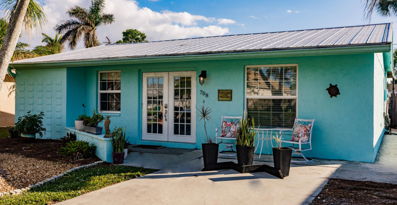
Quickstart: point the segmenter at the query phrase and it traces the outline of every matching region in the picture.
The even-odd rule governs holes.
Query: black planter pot
[[[204,164],[204,169],[210,169],[216,166],[217,164],[218,155],[219,145],[214,143],[204,143],[206,144],[202,144],[202,148]]]
[[[280,148],[272,148],[273,153],[274,167],[276,170],[280,170],[283,175],[283,177],[285,177],[289,175],[290,166],[291,160],[292,150],[288,148],[284,147]]]
[[[121,153],[113,153],[113,164],[122,164],[124,161],[124,152],[119,152]]]
[[[238,165],[251,165],[253,164],[254,148],[255,147],[249,147],[237,145],[236,147],[237,151],[237,155]]]

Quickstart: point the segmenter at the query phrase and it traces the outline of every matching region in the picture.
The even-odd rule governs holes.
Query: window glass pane
[[[247,84],[246,95],[249,96],[269,97],[270,96],[296,96],[296,66],[282,66],[280,67],[263,67],[257,68],[255,67],[247,69]]]
[[[247,108],[248,116],[254,119],[256,126],[266,128],[273,128],[277,127],[286,128],[292,128],[293,123],[296,116],[296,99],[247,99]]]
[[[102,72],[104,73],[100,73],[99,82],[100,97],[99,98],[99,106],[101,111],[120,111],[121,109],[121,93],[116,91],[121,91],[120,72]]]

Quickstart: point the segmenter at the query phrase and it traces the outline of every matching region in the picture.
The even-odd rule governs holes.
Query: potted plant
[[[210,120],[211,109],[210,108],[203,105],[198,111],[199,111],[200,118],[203,122],[204,130],[206,138],[206,143],[202,143],[202,148],[204,164],[204,169],[209,169],[212,167],[216,166],[217,162],[218,156],[219,145],[213,142],[211,138],[208,136],[206,124],[207,121]]]
[[[126,142],[125,137],[125,133],[122,128],[115,128],[113,132],[112,133],[112,138],[113,154],[112,152],[113,159],[113,163],[116,164],[122,164],[124,161],[124,151]]]
[[[254,120],[243,118],[245,119],[241,119],[238,132],[236,150],[237,148],[237,158],[239,166],[244,165],[252,165],[253,163],[254,149],[254,138],[256,134],[255,130],[254,129]]]
[[[290,166],[292,151],[290,148],[286,147],[282,147],[282,141],[281,136],[276,135],[278,136],[273,136],[273,139],[276,141],[277,147],[273,147],[272,149],[273,155],[274,167],[276,170],[280,170],[284,178],[285,177],[289,175]]]
[[[80,115],[75,121],[75,129],[80,131],[84,130],[85,126],[84,125],[84,121],[90,118],[88,117],[90,116],[84,115]]]
[[[14,129],[20,133],[22,137],[31,138],[35,138],[37,133],[38,134],[42,137],[44,132],[46,130],[43,126],[43,121],[44,115],[43,111],[38,114],[31,114],[30,110],[26,115],[19,117]]]
[[[102,134],[102,127],[98,127],[98,124],[104,119],[103,115],[99,114],[94,111],[92,116],[84,120],[84,124],[85,126],[84,130],[87,132],[97,135]]]

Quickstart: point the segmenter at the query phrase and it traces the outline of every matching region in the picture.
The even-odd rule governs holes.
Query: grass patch
[[[66,200],[107,186],[137,177],[153,172],[155,170],[117,165],[101,164],[91,167],[85,168],[69,173],[62,177],[54,181],[50,182],[38,187],[34,188],[19,195],[4,196],[0,198],[0,204],[8,205],[21,204],[50,204]]]
[[[0,139],[5,138],[7,138],[9,134],[8,131],[8,127],[0,127]]]

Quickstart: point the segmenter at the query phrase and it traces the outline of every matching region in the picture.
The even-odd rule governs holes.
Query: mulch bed
[[[3,192],[26,187],[62,173],[71,168],[98,161],[98,158],[92,158],[80,160],[72,160],[71,158],[60,155],[59,150],[64,144],[58,140],[48,140],[16,138],[7,138],[5,139],[0,139],[0,192]]]
[[[330,179],[327,185],[323,189],[319,195],[313,200],[312,204],[316,205],[329,204],[393,204],[397,204],[397,185],[393,184],[372,182],[366,181],[357,181],[337,179]]]

